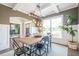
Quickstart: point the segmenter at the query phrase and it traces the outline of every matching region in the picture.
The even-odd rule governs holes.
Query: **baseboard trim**
[[[1,51],[0,50],[0,54],[6,53],[7,52],[13,49],[8,48],[6,49],[5,49]]]

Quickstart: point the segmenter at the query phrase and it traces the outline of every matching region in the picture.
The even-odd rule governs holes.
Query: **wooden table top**
[[[35,37],[27,37],[23,38],[18,38],[19,41],[24,44],[31,45],[32,45],[41,41],[42,39],[42,37],[37,37],[39,38]]]

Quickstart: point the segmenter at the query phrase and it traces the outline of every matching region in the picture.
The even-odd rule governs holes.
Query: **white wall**
[[[9,25],[1,24],[0,25],[0,51],[6,49],[10,47],[9,42],[10,44],[10,34],[9,36],[10,32],[9,34],[10,30],[10,26]]]

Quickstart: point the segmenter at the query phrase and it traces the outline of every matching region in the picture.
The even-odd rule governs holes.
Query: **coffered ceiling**
[[[33,13],[39,16],[43,17],[53,14],[61,12],[69,9],[77,7],[79,5],[76,3],[40,3],[40,12],[37,7],[38,3],[2,3],[2,4],[11,8],[14,10],[17,10],[24,13],[28,14],[32,12]],[[41,15],[40,13],[41,11]]]

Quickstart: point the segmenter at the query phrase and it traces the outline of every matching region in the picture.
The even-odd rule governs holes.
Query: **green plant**
[[[75,21],[76,21],[76,17],[72,16],[68,16],[67,23],[66,25],[62,26],[61,25],[61,30],[62,28],[64,32],[65,31],[71,35],[72,37],[72,41],[70,42],[74,42],[73,38],[76,34],[77,30],[74,30],[72,26]]]

